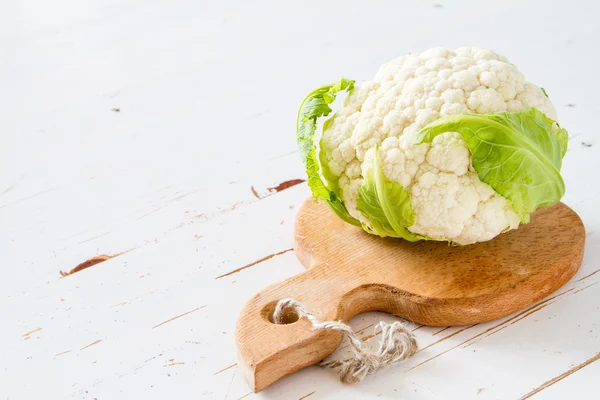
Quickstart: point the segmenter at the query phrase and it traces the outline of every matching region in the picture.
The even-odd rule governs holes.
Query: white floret
[[[416,217],[414,225],[408,228],[412,232],[434,238],[451,238],[455,243],[468,244],[491,239],[503,231],[516,228],[519,223],[519,219],[506,199],[499,195],[488,185],[480,181],[476,172],[471,168],[470,151],[458,133],[448,132],[435,138],[426,156],[426,162],[420,165],[411,189],[413,207]]]
[[[448,133],[438,136],[432,143],[416,146],[412,144],[414,136],[426,125],[447,115],[519,111],[534,107],[556,121],[556,112],[551,102],[538,87],[526,81],[522,73],[502,56],[485,49],[465,47],[455,50],[435,48],[418,55],[410,54],[385,63],[376,74],[374,80],[357,85],[355,91],[347,98],[343,108],[335,114],[321,142],[327,164],[334,175],[338,176],[343,199],[350,214],[364,223],[368,222],[356,208],[359,190],[362,184],[365,168],[372,156],[375,146],[379,146],[384,174],[390,179],[399,183],[410,191],[416,218],[409,231],[437,239],[447,239],[463,244],[489,240],[504,231],[517,228],[519,221],[509,202],[480,180],[472,167],[469,149],[457,133]]]
[[[466,174],[469,168],[469,160],[470,150],[459,134],[450,132],[439,136],[433,140],[431,148],[427,154],[426,160],[428,163],[442,172],[452,173],[458,176]]]

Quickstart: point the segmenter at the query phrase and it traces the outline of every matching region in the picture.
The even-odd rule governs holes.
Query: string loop
[[[348,325],[340,321],[321,321],[306,309],[304,305],[293,299],[288,298],[279,301],[273,313],[273,321],[277,324],[283,323],[285,314],[293,310],[300,316],[306,317],[311,323],[314,330],[322,330],[327,329],[343,332],[349,339],[353,356],[343,360],[323,361],[319,365],[330,368],[338,369],[341,382],[352,384],[359,382],[365,377],[378,371],[391,364],[405,361],[418,351],[418,346],[415,335],[411,332],[399,321],[389,323],[382,321],[374,328],[381,330],[381,338],[378,349],[374,351],[369,350]]]

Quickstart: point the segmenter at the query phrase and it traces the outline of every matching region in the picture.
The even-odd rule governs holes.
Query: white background
[[[256,399],[362,399],[381,398],[422,399],[516,399],[541,388],[535,398],[598,397],[600,300],[599,245],[600,211],[598,117],[600,48],[599,3],[592,1],[288,1],[216,2],[185,0],[19,1],[0,5],[0,337],[0,399]],[[222,278],[214,278],[291,247],[294,215],[309,193],[305,184],[268,196],[267,188],[304,175],[296,148],[294,126],[297,107],[303,96],[315,87],[347,76],[360,81],[372,78],[381,63],[408,52],[419,52],[433,46],[459,47],[466,45],[489,47],[509,57],[531,81],[547,89],[571,138],[562,173],[568,186],[564,201],[582,216],[588,232],[585,260],[580,271],[552,300],[514,316],[468,328],[421,328],[415,331],[424,350],[403,365],[394,366],[354,386],[341,385],[332,371],[311,367],[281,381],[258,395],[252,394],[235,366],[234,319],[245,300],[262,288],[304,270],[291,251]],[[63,279],[60,274],[94,255],[129,252]],[[359,330],[391,315],[367,314],[355,317],[351,324]],[[265,198],[253,196],[251,185]]]

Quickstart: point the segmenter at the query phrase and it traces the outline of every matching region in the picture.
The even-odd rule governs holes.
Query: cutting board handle
[[[303,304],[306,309],[322,321],[338,321],[347,322],[360,313],[371,311],[387,312],[409,319],[415,309],[414,296],[396,287],[380,283],[369,283],[369,276],[361,276],[322,264],[313,264],[306,261],[306,254],[302,251],[296,251],[297,256],[310,267],[307,271],[276,284],[270,286],[253,296],[242,309],[237,322],[236,336],[238,355],[238,367],[243,373],[252,390],[258,392],[285,376],[308,366],[317,364],[335,351],[342,340],[343,334],[337,331],[327,330],[314,330],[307,318],[298,316],[295,311],[284,314],[284,324],[274,324],[272,315],[278,302],[286,298],[291,298]]]
[[[236,335],[238,354],[238,366],[253,390],[258,392],[283,377],[296,371],[319,362],[335,351],[342,339],[342,333],[328,330],[313,331],[310,322],[304,317],[299,317],[294,310],[284,315],[284,324],[275,324],[272,318],[273,312],[279,300],[286,298],[292,298],[304,304],[308,310],[322,320],[340,320],[341,303],[351,284],[348,280],[340,279],[339,271],[334,275],[328,276],[328,269],[315,266],[305,272],[279,283],[270,286],[258,293],[246,303],[238,317]],[[323,287],[331,289],[323,292]]]

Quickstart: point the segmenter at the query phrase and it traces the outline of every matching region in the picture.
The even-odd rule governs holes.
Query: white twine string
[[[370,352],[349,326],[339,321],[321,321],[311,313],[307,311],[303,305],[294,299],[281,299],[274,310],[273,319],[274,323],[279,324],[285,323],[285,317],[291,310],[295,310],[299,316],[305,316],[312,324],[314,330],[328,329],[344,332],[350,341],[353,356],[344,360],[324,361],[319,364],[324,367],[339,369],[340,378],[342,382],[351,384],[359,382],[366,376],[384,368],[391,364],[404,361],[412,356],[418,349],[416,338],[402,323],[398,322],[389,323],[382,321],[375,327],[375,332],[379,327],[382,335],[378,349]]]

